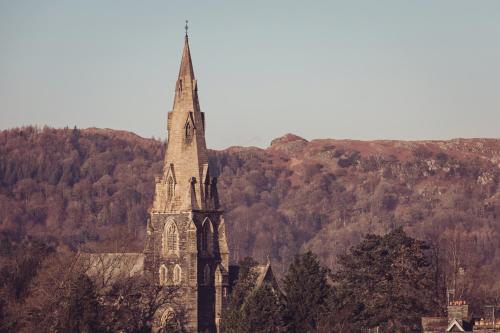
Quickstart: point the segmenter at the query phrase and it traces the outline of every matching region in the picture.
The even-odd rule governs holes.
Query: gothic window
[[[192,220],[189,222],[189,226],[187,231],[188,237],[188,243],[187,245],[189,252],[196,252],[197,250],[197,244],[196,231],[196,227],[193,221]]]
[[[172,329],[177,327],[178,325],[175,313],[173,309],[169,307],[164,312],[161,317],[160,324],[161,322],[161,327],[164,329]]]
[[[203,281],[205,285],[210,285],[210,266],[207,264],[206,264],[203,271],[204,275],[204,281]]]
[[[160,285],[165,285],[167,282],[167,269],[164,264],[160,267],[159,274],[159,279]]]
[[[167,182],[167,202],[171,202],[173,198],[174,194],[174,181],[172,177],[173,176],[169,176]]]
[[[213,230],[211,221],[207,218],[203,223],[201,235],[201,248],[202,252],[206,254],[210,254],[212,253],[213,245]]]
[[[180,284],[182,280],[182,271],[181,267],[177,264],[176,264],[173,271],[174,275],[173,276],[173,280],[174,284]]]
[[[164,229],[163,242],[163,249],[165,255],[178,255],[179,249],[179,236],[177,226],[173,220],[169,220],[165,225]]]
[[[192,139],[194,130],[193,126],[191,122],[188,117],[188,120],[185,125],[185,139],[187,143],[190,143]]]

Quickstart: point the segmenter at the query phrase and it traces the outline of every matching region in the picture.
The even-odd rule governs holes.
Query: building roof
[[[259,288],[266,284],[270,285],[273,289],[278,290],[280,290],[279,285],[276,279],[272,270],[271,263],[268,261],[266,264],[254,266],[251,270],[252,272],[256,273],[256,277],[255,288]]]
[[[422,317],[421,322],[423,331],[426,332],[444,332],[448,326],[448,319],[445,317]]]
[[[103,286],[107,286],[118,279],[142,275],[144,272],[144,253],[81,253],[80,258],[81,264],[86,266],[85,267],[86,274],[95,278]]]
[[[454,331],[465,332],[465,330],[462,326],[462,322],[461,324],[457,319],[453,319],[448,326],[448,327],[446,330],[446,332],[452,332]]]

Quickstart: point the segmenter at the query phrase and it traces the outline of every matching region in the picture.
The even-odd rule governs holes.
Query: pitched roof
[[[452,329],[456,328],[461,332],[466,332],[462,325],[457,319],[453,319],[448,326],[448,329],[447,327],[446,332],[452,332]]]
[[[81,253],[80,259],[82,264],[86,266],[86,274],[90,276],[98,276],[104,285],[106,285],[119,279],[129,277],[142,275],[144,272],[144,253]]]
[[[255,273],[256,273],[257,278],[256,276],[255,288],[259,288],[264,284],[269,284],[272,288],[276,290],[280,290],[279,285],[276,279],[272,270],[270,262],[268,260],[268,263],[263,265],[259,265],[252,267],[251,271]]]

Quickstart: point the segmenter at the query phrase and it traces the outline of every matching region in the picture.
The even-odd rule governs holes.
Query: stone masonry
[[[226,240],[224,218],[218,199],[216,178],[211,177],[205,140],[205,118],[198,101],[197,84],[194,74],[187,34],[186,34],[181,64],[177,81],[173,109],[169,112],[167,121],[168,139],[162,175],[156,178],[154,201],[150,210],[147,226],[147,237],[144,253],[144,271],[151,276],[160,284],[168,285],[173,284],[179,285],[183,291],[182,308],[186,315],[188,332],[218,332],[220,319],[229,295],[228,288],[229,253]],[[182,309],[172,309],[177,312]]]

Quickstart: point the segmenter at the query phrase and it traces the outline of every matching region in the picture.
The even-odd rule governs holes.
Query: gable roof
[[[144,272],[144,253],[81,253],[80,259],[81,264],[86,268],[86,274],[90,277],[98,277],[101,283],[106,286],[116,281],[121,278],[125,278],[135,276],[141,276]]]
[[[465,332],[465,330],[462,325],[457,319],[453,319],[448,326],[448,329],[447,327],[446,332],[452,332],[453,327],[454,328],[456,328],[461,332]]]
[[[274,289],[280,291],[279,285],[276,279],[272,270],[270,262],[268,260],[268,263],[264,265],[258,265],[251,268],[252,272],[256,273],[256,275],[255,288],[259,288],[265,284],[271,285],[270,286]]]

